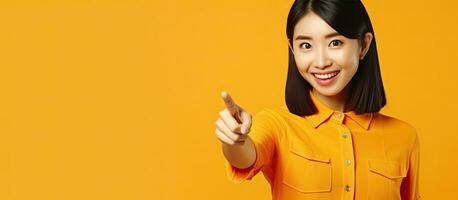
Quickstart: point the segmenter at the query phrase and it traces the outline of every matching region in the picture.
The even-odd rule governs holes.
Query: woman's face
[[[321,18],[313,12],[310,12],[299,20],[295,27],[291,49],[293,51],[296,64],[300,73],[305,80],[309,82],[314,89],[321,94],[327,96],[334,96],[339,94],[351,80],[358,68],[359,62],[367,51],[372,35],[367,32],[365,40],[368,45],[358,42],[361,40],[347,38],[340,34],[331,27]]]

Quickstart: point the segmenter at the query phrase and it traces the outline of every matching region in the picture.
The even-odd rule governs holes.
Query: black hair
[[[296,0],[290,10],[287,21],[286,33],[292,47],[294,30],[295,26],[300,19],[310,12],[313,12],[319,16],[329,25],[339,33],[347,38],[356,39],[363,39],[366,32],[372,33],[373,37],[368,51],[362,60],[360,60],[358,70],[346,87],[349,87],[349,94],[345,104],[344,112],[350,111],[354,111],[358,114],[365,113],[379,112],[381,108],[386,105],[386,99],[380,71],[379,63],[376,45],[375,36],[370,19],[364,6],[360,0]],[[298,116],[311,115],[317,112],[317,108],[313,103],[309,93],[312,87],[301,75],[297,68],[291,48],[288,48],[289,54],[289,62],[287,79],[285,91],[285,98],[287,106],[290,112]]]

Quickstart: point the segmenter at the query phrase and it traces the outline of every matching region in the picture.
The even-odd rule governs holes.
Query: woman
[[[216,136],[222,143],[229,178],[236,182],[252,179],[261,170],[270,184],[273,199],[377,199],[384,200],[407,199],[420,199],[419,188],[419,140],[415,128],[401,120],[379,113],[386,101],[379,65],[374,32],[368,15],[362,3],[355,0],[296,0],[289,13],[286,30],[289,44],[289,66],[285,97],[286,105],[279,108],[264,108],[253,117],[235,102],[226,92],[221,93],[227,107],[219,113],[219,118],[216,123]]]

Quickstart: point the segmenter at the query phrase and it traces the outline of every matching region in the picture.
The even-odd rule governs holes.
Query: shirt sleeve
[[[407,174],[407,175],[404,179],[401,186],[401,195],[403,200],[419,200],[421,199],[419,191],[419,165],[420,157],[419,142],[418,135],[415,130],[415,139],[414,144],[411,151],[409,164],[409,168]]]
[[[248,135],[252,140],[255,146],[256,152],[256,159],[253,165],[249,167],[244,169],[240,169],[233,166],[225,159],[225,165],[227,177],[232,181],[238,183],[248,180],[250,180],[260,171],[271,164],[272,158],[276,149],[277,140],[279,131],[281,130],[279,121],[272,112],[273,111],[267,109],[263,109],[253,116],[252,121],[252,125],[250,131]]]

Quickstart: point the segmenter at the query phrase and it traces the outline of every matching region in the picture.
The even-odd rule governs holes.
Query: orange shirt
[[[244,169],[238,169],[225,160],[226,171],[229,179],[235,182],[250,180],[261,170],[271,187],[272,199],[277,200],[337,199],[342,200],[364,199],[377,200],[420,200],[419,189],[419,141],[416,129],[404,121],[379,113],[356,115],[353,111],[347,112],[334,111],[320,102],[310,93],[313,101],[320,112],[310,116],[300,117],[289,112],[286,106],[275,108],[265,108],[254,115],[251,130],[249,134],[255,145],[257,157],[255,162],[251,167]]]

